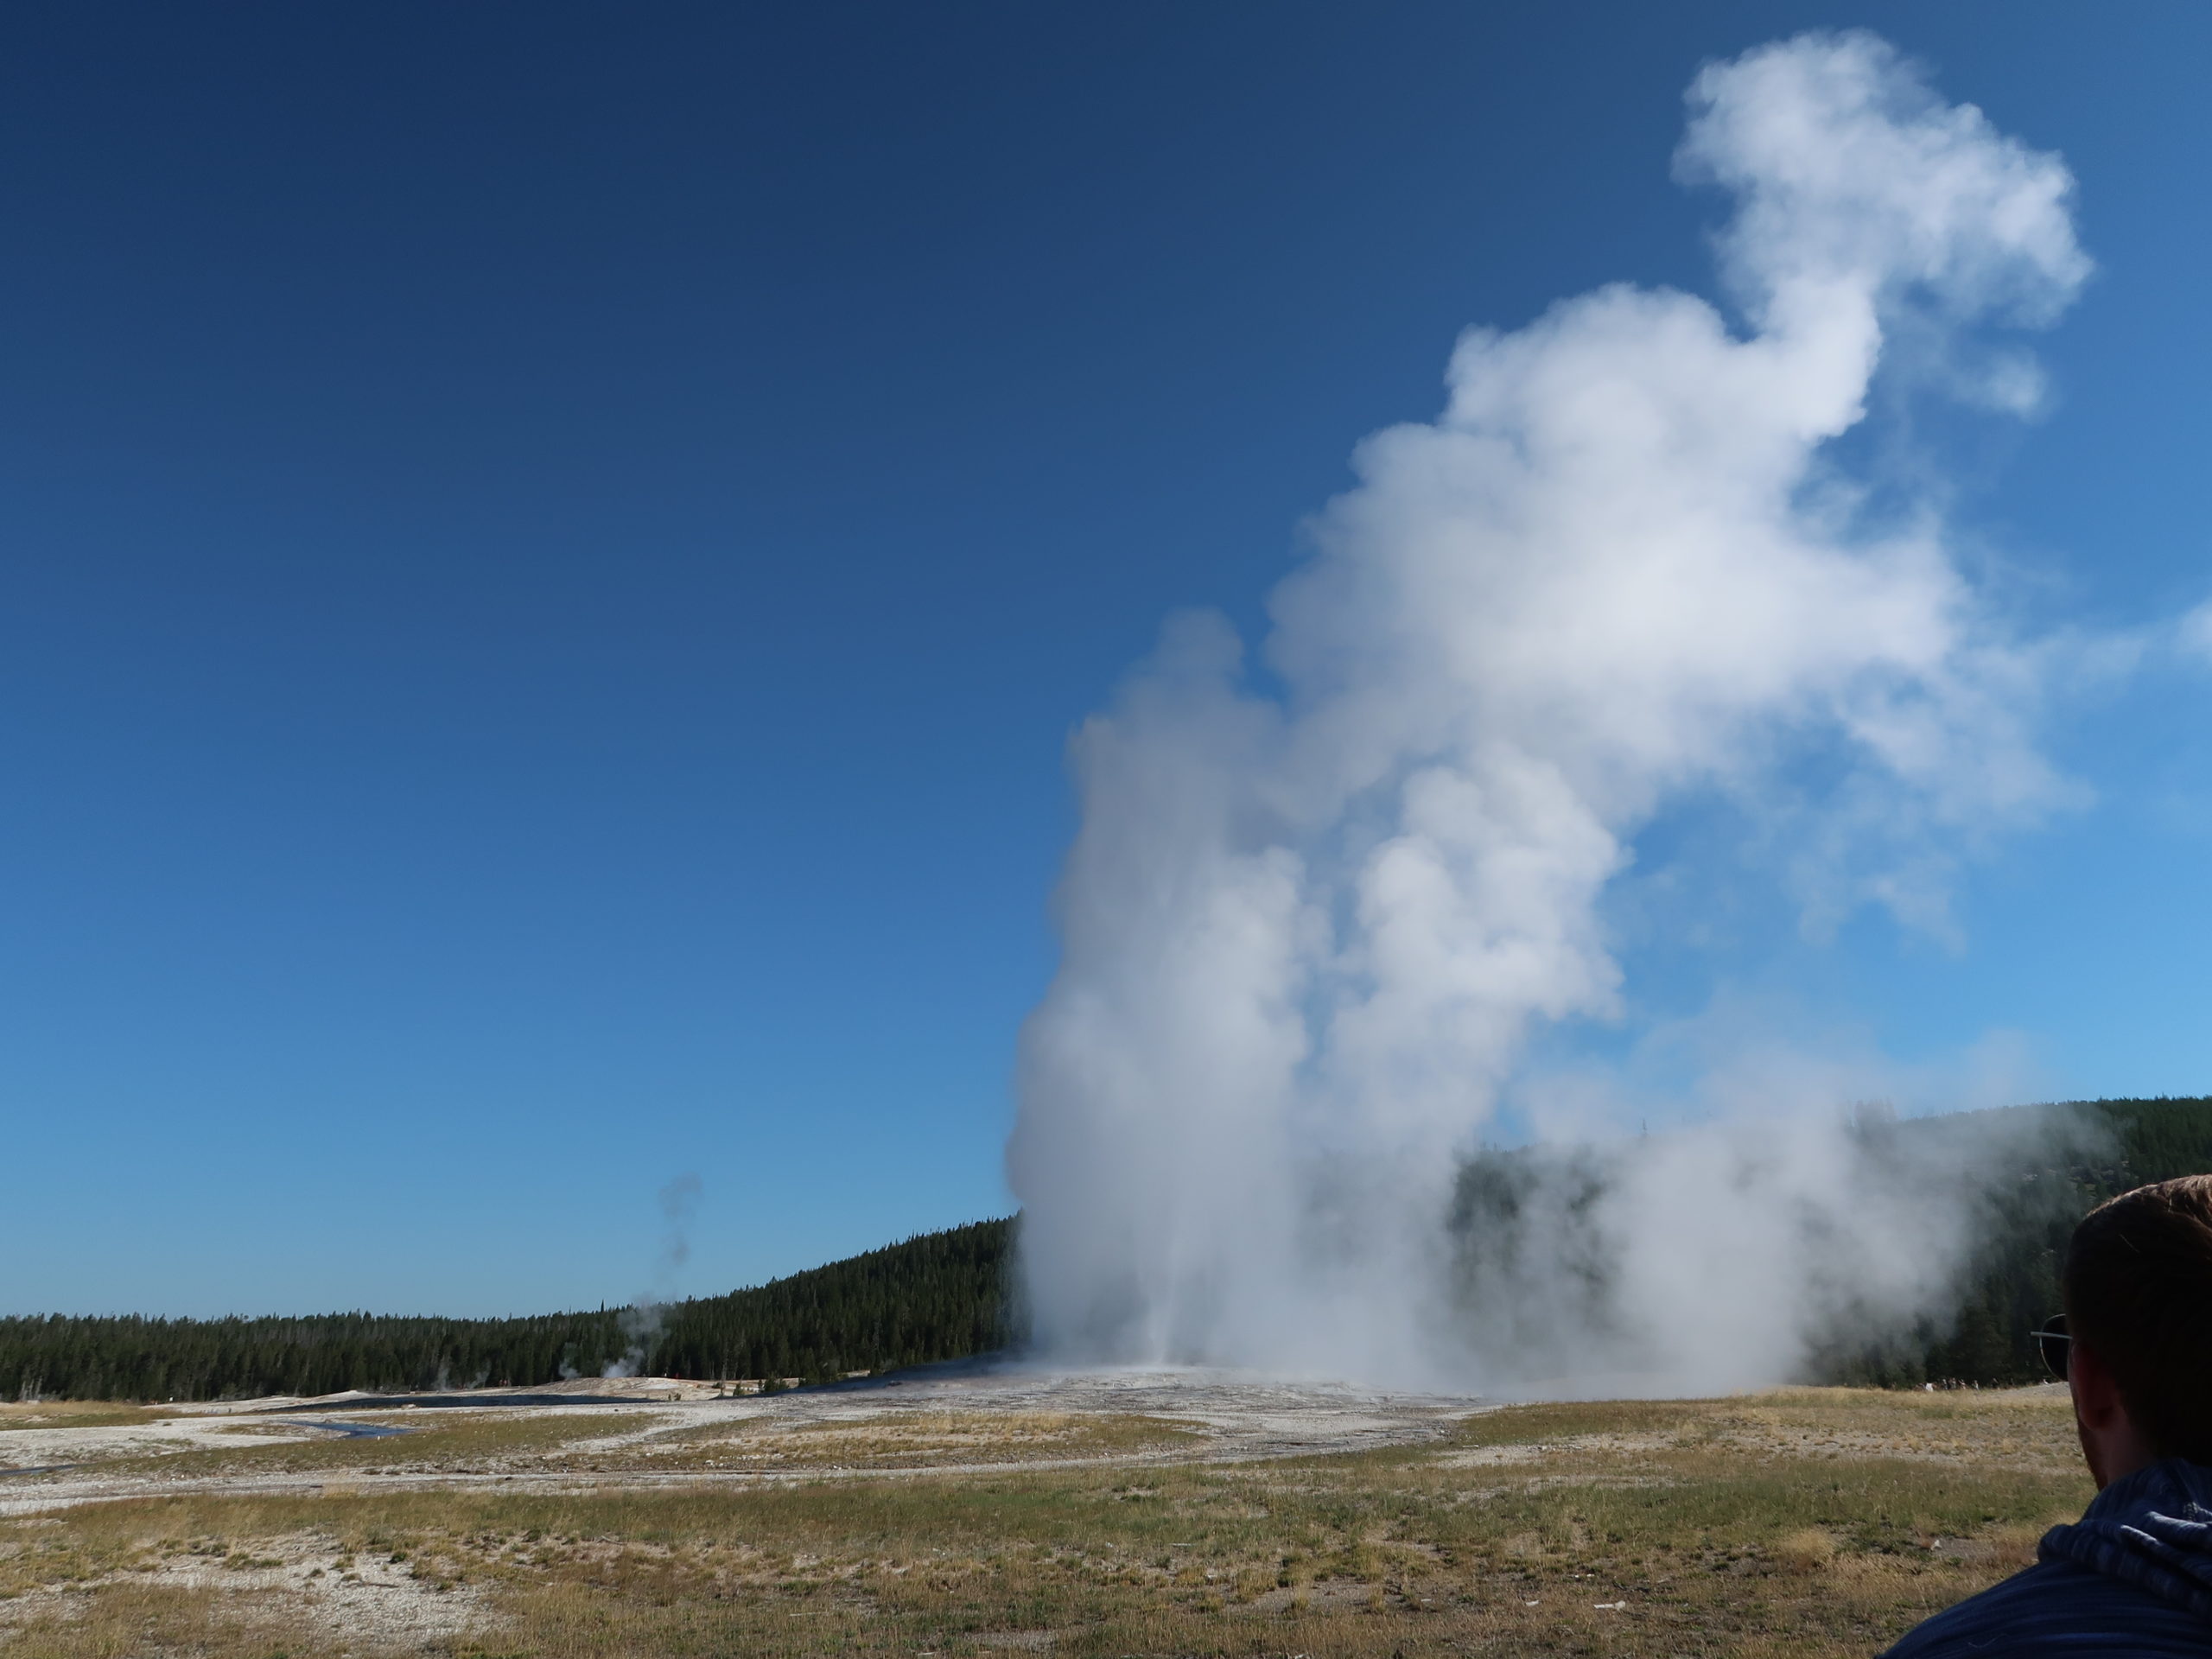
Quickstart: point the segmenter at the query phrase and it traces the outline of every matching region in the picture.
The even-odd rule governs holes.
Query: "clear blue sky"
[[[704,1186],[680,1291],[707,1293],[1009,1206],[1000,1169],[1014,1031],[1052,969],[1045,901],[1071,825],[1061,746],[1177,606],[1216,605],[1248,627],[1363,433],[1434,411],[1452,338],[1614,278],[1709,289],[1711,202],[1669,181],[1683,86],[1700,61],[1811,25],[1866,25],[1933,64],[1939,89],[2072,165],[2096,282],[2044,347],[2056,406],[1969,456],[1958,518],[2026,571],[2037,617],[2123,626],[2173,614],[2207,593],[2209,10],[2198,5],[1002,5],[18,7],[0,32],[0,1122],[10,1178],[0,1310],[511,1312],[630,1298],[652,1281],[663,1184],[696,1172]],[[1961,884],[1955,954],[1863,917],[1832,947],[1770,962],[1646,962],[1647,1014],[1744,976],[1847,1017],[1908,1064],[2018,1029],[2054,1094],[2211,1091],[2212,683],[2159,669],[2063,715],[2050,747],[2099,798],[2063,824],[1993,848]]]

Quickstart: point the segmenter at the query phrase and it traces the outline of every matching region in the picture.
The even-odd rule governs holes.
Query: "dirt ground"
[[[464,1407],[355,1396],[190,1408],[0,1406],[0,1655],[452,1656],[868,1653],[945,1656],[1017,1650],[1083,1655],[1771,1654],[1872,1653],[1917,1619],[2031,1560],[2034,1538],[2088,1497],[2062,1389],[1921,1395],[1804,1389],[1719,1400],[1512,1406],[1201,1372],[1046,1373],[1011,1368],[951,1368],[828,1389],[736,1399],[665,1379],[577,1384],[527,1402],[486,1392]]]

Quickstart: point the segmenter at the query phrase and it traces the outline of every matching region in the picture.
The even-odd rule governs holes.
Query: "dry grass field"
[[[2026,1563],[2044,1528],[2077,1513],[2090,1491],[2056,1390],[1926,1395],[1809,1389],[1713,1401],[1515,1407],[1166,1384],[1156,1388],[977,1389],[759,1402],[405,1413],[409,1434],[366,1440],[267,1414],[158,1418],[118,1408],[0,1408],[0,1467],[42,1471],[0,1476],[0,1656],[502,1656],[874,1655],[1263,1655],[1351,1659],[1459,1654],[1815,1655],[1872,1653],[1915,1621]]]

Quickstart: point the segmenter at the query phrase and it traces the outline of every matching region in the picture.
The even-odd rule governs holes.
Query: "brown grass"
[[[2043,1527],[2078,1511],[2089,1484],[2063,1456],[2070,1434],[2063,1400],[1815,1392],[1725,1401],[1534,1406],[1473,1417],[1440,1446],[1243,1465],[1181,1462],[791,1481],[773,1484],[139,1498],[0,1525],[0,1652],[7,1657],[168,1653],[260,1659],[393,1652],[585,1659],[619,1655],[1198,1655],[1364,1659],[1465,1654],[1859,1656],[2026,1560]],[[937,1414],[779,1432],[785,1442],[970,1463],[988,1421]],[[1036,1414],[1006,1420],[1000,1452],[1048,1459],[1084,1433],[1119,1437],[1138,1459],[1180,1426],[1106,1418],[1096,1430]],[[744,1432],[660,1446],[652,1466],[708,1466]],[[390,1464],[400,1441],[365,1448]]]
[[[177,1414],[171,1408],[140,1406],[116,1402],[0,1402],[0,1432],[31,1428],[108,1427],[146,1424]]]

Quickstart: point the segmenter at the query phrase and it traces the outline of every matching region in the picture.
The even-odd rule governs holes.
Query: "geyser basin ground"
[[[124,1407],[15,1408],[22,1426],[0,1430],[0,1470],[34,1465],[0,1490],[0,1515],[27,1514],[143,1495],[273,1494],[321,1491],[335,1479],[357,1491],[531,1488],[568,1491],[645,1484],[749,1484],[1004,1467],[1235,1461],[1426,1443],[1443,1438],[1482,1402],[1468,1398],[1396,1394],[1200,1370],[1054,1371],[965,1363],[836,1387],[766,1396],[721,1397],[711,1385],[669,1378],[584,1382],[554,1389],[381,1397],[359,1394],[170,1408],[159,1416]],[[404,1445],[371,1431],[404,1430]]]
[[[412,1433],[381,1440],[341,1438],[262,1402],[162,1416],[120,1407],[0,1407],[0,1465],[77,1464],[0,1484],[0,1655],[184,1651],[223,1656],[935,1653],[1436,1655],[1483,1652],[1860,1654],[2026,1560],[2041,1529],[2088,1497],[2063,1394],[2056,1389],[1936,1395],[1802,1389],[1703,1402],[1592,1402],[1509,1407],[1198,1373],[926,1375],[900,1385],[716,1402],[693,1385],[633,1380],[625,1392],[686,1396],[645,1403],[336,1414],[345,1422],[403,1422]]]

